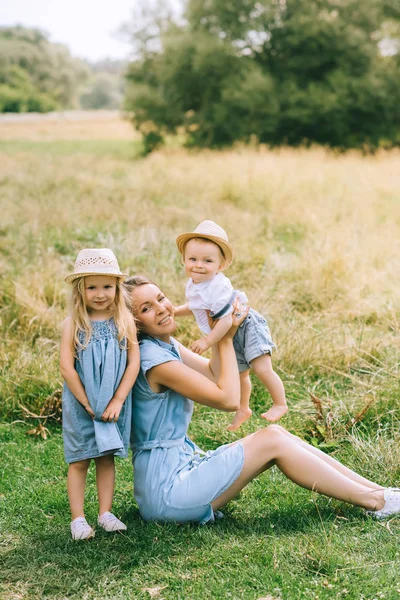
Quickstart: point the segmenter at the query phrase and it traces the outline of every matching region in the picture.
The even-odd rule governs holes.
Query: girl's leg
[[[108,455],[106,456],[95,458],[96,468],[96,481],[98,493],[99,505],[99,515],[111,510],[113,500],[115,479],[115,474],[114,455]]]
[[[240,427],[240,425],[252,415],[252,412],[249,406],[249,401],[251,393],[251,389],[250,370],[248,370],[239,373],[240,377],[240,409],[236,412],[231,424],[226,429],[230,431],[234,431]]]
[[[274,464],[290,479],[295,483],[305,488],[316,491],[327,496],[339,499],[370,510],[380,510],[384,505],[383,489],[377,484],[374,489],[351,479],[330,464],[301,444],[295,439],[285,434],[280,426],[272,425],[241,440],[244,448],[245,459],[242,473],[232,486],[212,503],[212,508],[216,510],[225,504],[236,495],[250,481]]]
[[[256,375],[268,390],[272,398],[273,406],[265,413],[260,416],[272,422],[279,420],[287,411],[287,406],[284,387],[280,377],[275,372],[272,367],[272,362],[270,354],[265,354],[252,360],[250,364]]]
[[[72,521],[79,517],[84,517],[84,498],[86,479],[88,468],[90,463],[90,459],[87,459],[69,464],[67,479],[67,485]]]

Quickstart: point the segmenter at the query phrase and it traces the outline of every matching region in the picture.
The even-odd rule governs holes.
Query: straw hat
[[[197,238],[203,238],[211,241],[217,244],[221,250],[228,266],[232,263],[233,257],[233,249],[229,242],[228,237],[224,229],[211,220],[205,220],[199,224],[193,232],[184,233],[179,235],[176,240],[177,247],[180,253],[183,254],[185,246],[190,239]]]
[[[70,285],[74,280],[83,276],[97,275],[112,276],[123,279],[127,276],[121,272],[119,268],[118,262],[112,250],[105,248],[98,249],[84,249],[80,251],[74,265],[74,272],[69,274],[63,280]]]

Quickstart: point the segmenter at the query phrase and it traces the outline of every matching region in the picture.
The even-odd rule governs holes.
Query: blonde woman
[[[240,440],[204,454],[187,435],[193,409],[193,401],[225,411],[236,411],[239,405],[240,393],[239,375],[232,340],[237,328],[247,315],[248,309],[240,315],[239,305],[235,306],[232,317],[233,326],[218,343],[218,351],[208,360],[187,349],[172,337],[176,329],[173,306],[156,284],[142,277],[130,277],[124,282],[131,296],[140,335],[141,368],[133,390],[132,445],[133,450],[135,495],[141,515],[145,520],[206,522],[214,519],[215,512],[239,493],[242,488],[264,471],[275,465],[297,485],[362,507],[378,519],[400,513],[400,489],[385,488],[360,476],[332,458],[276,425],[271,425]]]
[[[98,525],[106,531],[124,531],[127,527],[111,512],[115,477],[114,456],[126,457],[129,443],[131,411],[131,390],[139,370],[139,353],[134,320],[125,303],[125,291],[122,285],[123,277],[116,258],[110,249],[85,249],[80,252],[75,263],[74,271],[64,279],[67,283],[72,285],[71,300],[71,314],[65,319],[62,329],[60,357],[60,369],[65,382],[63,390],[63,434],[65,459],[69,463],[67,483],[72,520],[71,533],[74,540],[89,539],[95,535],[94,529],[87,523],[84,513],[84,496],[87,472],[91,459],[95,460],[99,507]]]

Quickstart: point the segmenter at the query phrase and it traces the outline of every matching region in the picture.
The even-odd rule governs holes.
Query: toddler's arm
[[[84,387],[74,366],[73,339],[73,322],[71,317],[67,317],[62,325],[60,355],[60,371],[70,391],[92,417],[94,417],[94,413],[91,407],[85,391]]]
[[[201,354],[207,350],[212,346],[216,344],[222,339],[232,326],[232,315],[230,314],[225,317],[218,319],[212,331],[203,338],[197,340],[192,344],[191,349],[194,353]]]
[[[174,317],[180,317],[191,316],[193,315],[192,311],[188,308],[188,303],[185,304],[177,307],[174,307]]]
[[[136,380],[140,366],[139,344],[135,341],[129,343],[127,353],[127,365],[124,374],[118,387],[113,397],[108,404],[101,418],[104,421],[117,421],[119,417],[122,407],[126,399]]]

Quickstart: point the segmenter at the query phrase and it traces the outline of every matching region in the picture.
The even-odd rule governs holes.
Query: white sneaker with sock
[[[73,540],[84,540],[93,538],[95,536],[95,532],[92,527],[91,528],[84,517],[78,517],[71,522],[71,532]]]
[[[373,511],[367,509],[366,513],[376,519],[379,520],[387,518],[391,516],[400,515],[400,488],[384,488],[384,497],[385,503],[382,509]]]
[[[99,515],[98,519],[98,523],[100,527],[102,527],[105,531],[109,532],[120,531],[126,531],[127,529],[126,525],[110,512],[106,511],[101,515]]]

